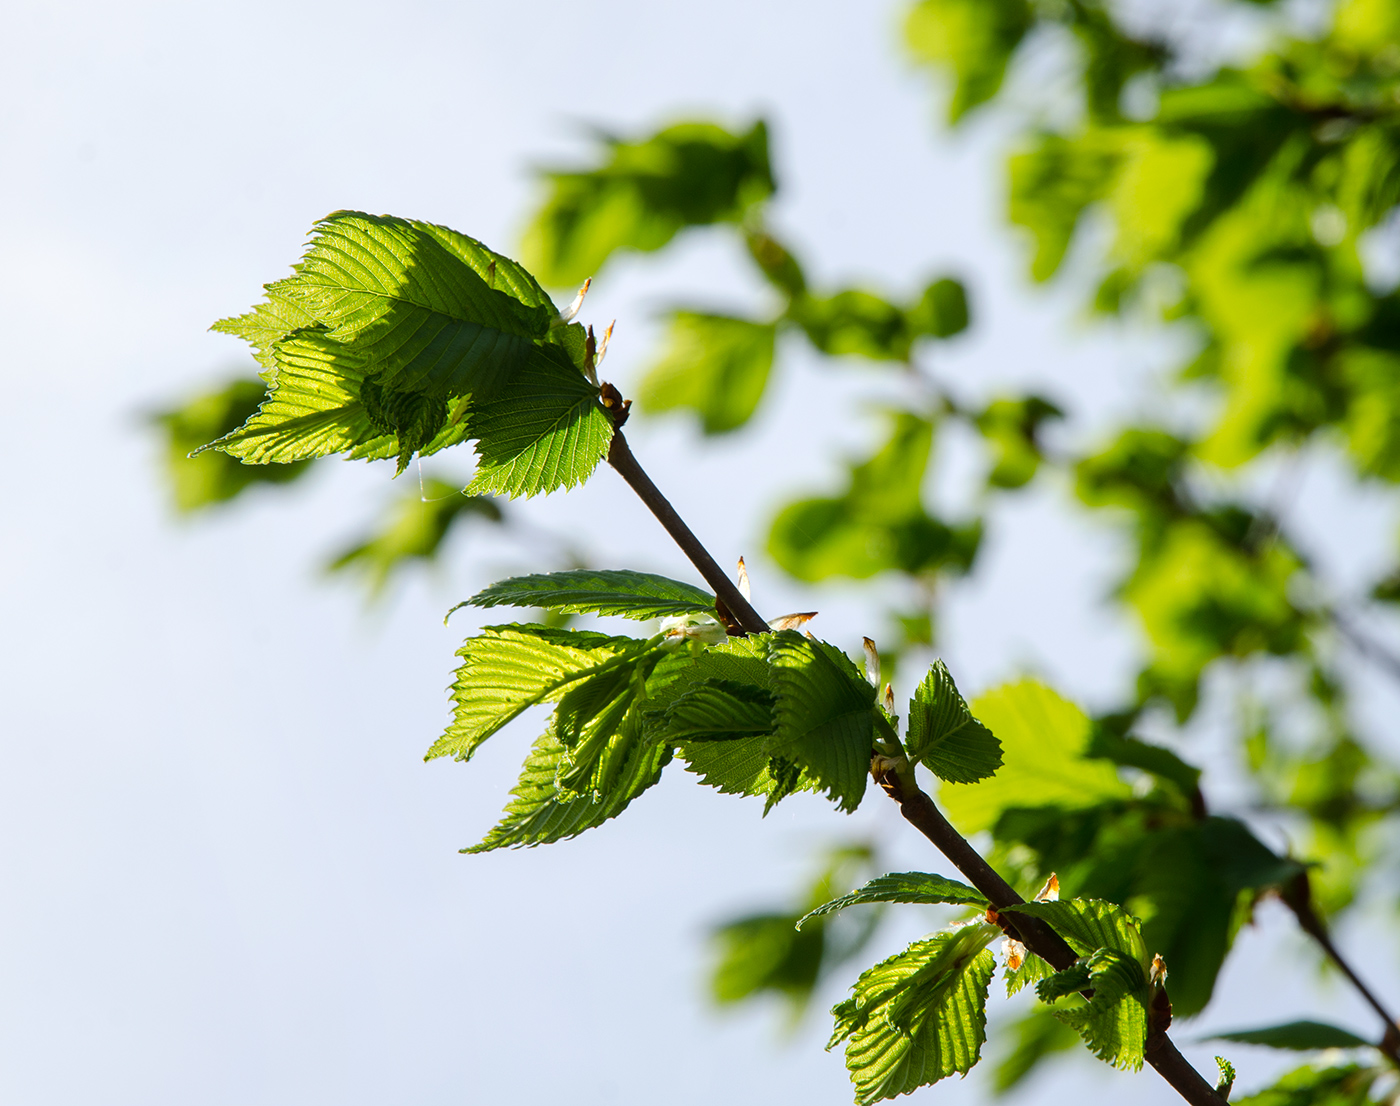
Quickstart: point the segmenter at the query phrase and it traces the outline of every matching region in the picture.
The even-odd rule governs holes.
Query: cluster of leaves
[[[907,733],[901,744],[888,700],[880,702],[875,685],[840,649],[790,629],[707,644],[691,630],[711,620],[714,598],[690,585],[643,573],[580,570],[502,580],[466,602],[477,607],[539,607],[557,612],[671,620],[671,630],[642,639],[523,623],[490,626],[464,643],[453,689],[454,718],[427,756],[469,759],[483,742],[537,704],[555,704],[544,731],[532,746],[503,819],[470,853],[559,841],[616,817],[677,759],[704,784],[726,793],[764,798],[766,810],[796,791],[824,793],[840,810],[854,810],[865,793],[871,757],[879,749],[921,764],[959,791],[996,787],[1004,746],[968,707],[941,662],[932,668],[909,704]],[[843,1041],[859,1103],[892,1097],[974,1066],[985,1038],[985,1006],[994,960],[987,947],[1002,931],[989,922],[974,922],[930,937],[861,974],[852,997],[836,1007],[834,1044]],[[1074,967],[1056,974],[1033,956],[1007,979],[1009,993],[1038,978],[1037,994],[1103,1058],[1120,1067],[1140,1068],[1148,1027],[1151,964],[1137,923],[1112,902],[1030,903],[1015,909],[1044,919],[1082,955]],[[850,905],[883,902],[949,903],[988,909],[979,891],[937,875],[908,873],[882,877],[803,916],[763,915],[739,919],[721,931],[727,952],[715,980],[719,998],[731,1001],[766,989],[806,999],[823,960],[828,916]],[[1043,715],[1048,690],[1028,683],[998,693],[1014,714]],[[840,855],[816,888],[825,894],[842,866],[867,855]],[[1004,771],[1036,774],[1042,767],[1021,757]]]

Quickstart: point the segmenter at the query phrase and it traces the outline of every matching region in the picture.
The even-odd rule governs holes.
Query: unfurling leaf
[[[909,726],[905,744],[909,757],[927,766],[938,778],[955,783],[972,783],[993,775],[1002,764],[1001,744],[991,731],[974,718],[942,660],[937,660],[917,689],[909,707]]]
[[[878,877],[857,890],[819,906],[802,917],[797,924],[799,928],[809,920],[842,910],[850,906],[868,903],[910,903],[985,906],[988,902],[981,893],[961,882],[929,873],[909,872],[890,874]]]
[[[866,1104],[903,1094],[956,1073],[966,1073],[977,1063],[985,1037],[985,1004],[996,961],[987,946],[1001,931],[994,926],[977,922],[920,941],[863,973],[854,985],[852,996],[832,1009],[837,1024],[828,1048],[846,1040],[846,1065],[856,1089],[856,1103]]]
[[[503,606],[544,608],[565,613],[593,613],[642,620],[688,614],[713,614],[715,597],[695,586],[654,574],[621,570],[594,570],[582,569],[509,578],[495,583],[473,596],[463,604],[484,608]]]

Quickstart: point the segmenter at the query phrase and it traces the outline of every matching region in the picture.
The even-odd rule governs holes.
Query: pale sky
[[[479,857],[457,855],[495,822],[539,718],[511,727],[468,766],[420,760],[445,720],[453,650],[474,624],[468,611],[442,626],[445,609],[501,574],[551,566],[541,549],[477,532],[454,544],[437,574],[417,574],[371,614],[351,587],[319,578],[316,568],[398,491],[386,466],[329,465],[290,491],[256,492],[227,512],[188,524],[171,519],[143,415],[249,364],[239,345],[206,327],[245,308],[296,259],[313,220],[343,207],[443,222],[510,254],[536,194],[529,167],[584,154],[583,122],[634,132],[689,114],[771,119],[781,193],[773,215],[821,284],[869,280],[903,298],[943,271],[968,279],[977,326],[934,362],[951,386],[972,398],[1033,380],[1081,414],[1069,441],[1144,403],[1142,382],[1172,363],[1172,343],[1144,333],[1093,331],[1072,288],[1029,289],[1023,246],[1004,226],[998,124],[941,136],[936,91],[901,58],[898,5],[716,1],[699,8],[641,3],[72,3],[11,0],[0,40],[0,258],[5,398],[0,740],[0,1101],[40,1106],[479,1104],[849,1103],[852,1094],[824,1012],[863,965],[848,965],[795,1040],[782,1041],[771,1010],[717,1015],[703,999],[707,928],[734,913],[783,905],[820,845],[860,833],[880,839],[890,869],[952,870],[875,795],[850,819],[802,795],[760,820],[761,803],[716,795],[676,768],[619,820],[569,843]],[[822,609],[814,631],[849,648],[883,618],[880,596],[849,586],[813,594],[784,581],[762,555],[763,519],[785,497],[834,487],[841,455],[868,447],[878,427],[867,405],[890,386],[875,368],[821,366],[794,345],[755,426],[732,441],[704,443],[682,422],[634,419],[633,448],[722,562],[747,555],[760,610]],[[1108,702],[1134,669],[1133,631],[1096,602],[1120,553],[1114,536],[1067,513],[1065,491],[1052,482],[994,512],[980,575],[949,598],[942,651],[969,692],[1030,669],[1090,703]],[[614,263],[593,286],[586,321],[620,320],[607,370],[627,391],[653,349],[656,311],[672,302],[744,306],[763,294],[726,238],[698,231],[667,256]],[[1327,1014],[1369,1034],[1372,1023],[1347,991],[1310,995],[1310,962],[1283,919],[1265,910],[1220,985],[1218,1005],[1175,1035],[1184,1046],[1208,1029]],[[606,469],[584,489],[528,505],[530,520],[567,532],[602,565],[694,574]],[[1394,508],[1343,498],[1324,468],[1299,492],[1319,556],[1349,580],[1387,555]],[[1178,1101],[1156,1075],[1119,1076],[1086,1056],[1057,1068],[1014,1101]],[[928,494],[958,506],[975,461],[954,434]],[[937,924],[912,907],[885,924],[866,965]],[[985,1071],[915,1099],[980,1102]],[[1280,1066],[1275,1055],[1235,1050],[1246,1089]],[[1392,940],[1373,965],[1381,990],[1400,995]],[[1186,755],[1210,758],[1208,726]],[[469,458],[430,467],[466,474]],[[1380,691],[1367,709],[1394,712]],[[1204,1068],[1214,1049],[1187,1049]]]

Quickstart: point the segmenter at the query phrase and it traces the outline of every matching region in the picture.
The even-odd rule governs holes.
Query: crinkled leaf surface
[[[908,732],[905,741],[908,755],[926,766],[939,778],[953,783],[972,783],[992,775],[1002,764],[1002,746],[993,733],[973,717],[942,660],[937,660],[916,690],[909,706]]]
[[[485,608],[502,606],[539,607],[567,613],[593,613],[642,620],[694,613],[713,614],[715,598],[701,588],[654,574],[630,571],[581,569],[509,578],[491,585],[467,600],[465,604]]]
[[[477,439],[479,470],[467,489],[474,493],[499,493],[521,498],[579,485],[588,478],[607,451],[614,432],[613,420],[599,402],[597,390],[576,368],[560,345],[537,346],[506,387],[492,400],[474,404],[467,415],[467,435]]]
[[[972,924],[922,940],[863,973],[854,985],[852,996],[832,1009],[837,1023],[829,1047],[846,1040],[846,1064],[856,1089],[856,1103],[864,1104],[903,1094],[956,1073],[966,1073],[978,1061],[985,1036],[985,1004],[996,960],[986,946],[1001,932],[994,925]]]
[[[559,698],[574,684],[603,670],[628,666],[643,654],[655,649],[652,643],[638,639],[524,624],[487,627],[479,636],[468,639],[456,654],[463,659],[453,683],[454,718],[442,736],[430,748],[427,759],[448,755],[467,760],[481,743],[531,706]]]
[[[798,923],[799,927],[811,919],[842,910],[850,906],[868,903],[892,903],[947,904],[985,906],[988,902],[981,893],[958,881],[930,873],[908,872],[883,875],[872,880],[857,890],[826,903],[809,912]]]
[[[801,765],[844,810],[854,810],[863,795],[871,757],[875,691],[845,655],[830,645],[809,639],[792,630],[771,635],[768,657],[773,669],[773,688],[778,697],[776,730],[770,750]]]

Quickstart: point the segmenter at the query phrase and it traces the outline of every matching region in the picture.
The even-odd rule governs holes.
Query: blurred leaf
[[[973,783],[995,774],[1003,762],[1001,745],[991,731],[973,717],[942,660],[937,660],[917,689],[909,707],[908,733],[904,742],[910,758],[921,763],[941,779],[953,783]]]
[[[956,82],[948,110],[950,122],[957,123],[969,110],[991,99],[1000,89],[1010,57],[1031,25],[1031,10],[1025,0],[923,0],[911,9],[905,28],[907,42],[916,59],[949,67]]]
[[[832,356],[859,356],[874,360],[903,361],[907,359],[916,336],[904,311],[876,294],[851,288],[827,297],[804,296],[794,301],[788,314],[803,330],[812,344],[822,353]]]
[[[1348,1048],[1368,1046],[1370,1042],[1344,1029],[1324,1023],[1308,1020],[1300,1020],[1275,1026],[1213,1034],[1210,1040],[1224,1040],[1247,1044],[1261,1045],[1274,1048],[1300,1051],[1335,1048]]]
[[[654,574],[623,570],[602,570],[582,569],[509,578],[495,583],[470,598],[465,604],[486,609],[501,606],[546,608],[565,613],[592,613],[644,620],[694,613],[711,614],[714,610],[714,598],[701,588]]]
[[[502,521],[501,507],[492,498],[466,495],[456,486],[432,478],[423,480],[419,487],[400,497],[391,507],[379,528],[339,553],[327,566],[329,572],[350,571],[363,575],[373,596],[380,594],[392,576],[410,561],[435,559],[450,530],[461,520],[474,516],[494,524]]]
[[[1017,400],[1004,399],[994,401],[976,416],[976,425],[993,452],[994,465],[986,480],[993,487],[1012,489],[1024,486],[1035,476],[1043,457],[1038,436],[1042,423],[1063,417],[1063,412],[1048,400],[1033,395]]]
[[[1069,809],[1089,807],[1108,799],[1129,798],[1131,789],[1108,764],[1084,759],[1092,728],[1085,713],[1041,683],[1025,680],[986,692],[972,703],[972,714],[996,735],[1002,746],[1004,764],[993,777],[976,784],[944,783],[939,792],[940,804],[958,830],[968,835],[992,827],[1003,812],[1011,808],[1053,806]]]
[[[649,370],[640,387],[639,396],[644,408],[657,412],[686,408],[700,416],[702,429],[708,436],[738,429],[751,418],[763,394],[773,364],[776,326],[724,316],[678,311],[672,314],[662,358]]]
[[[600,135],[603,148],[597,168],[579,171],[551,170],[544,172],[549,194],[525,234],[522,251],[530,268],[549,286],[576,285],[599,272],[606,260],[618,249],[653,251],[665,246],[683,227],[740,221],[751,208],[768,198],[776,188],[769,162],[767,127],[761,120],[740,135],[709,123],[688,122],[669,126],[642,140],[631,141]]]
[[[986,946],[1001,933],[995,925],[973,924],[923,940],[861,974],[850,997],[833,1008],[836,1026],[828,1048],[846,1040],[846,1065],[856,1088],[856,1103],[864,1104],[910,1092],[955,1073],[966,1073],[977,1063],[985,1036],[985,1004],[996,960]]]
[[[935,280],[928,285],[919,301],[907,310],[906,314],[910,328],[916,335],[927,335],[939,338],[947,338],[957,335],[968,327],[970,319],[966,289],[960,281],[946,276]]]
[[[1370,1094],[1371,1087],[1382,1074],[1381,1069],[1352,1064],[1332,1067],[1302,1067],[1286,1074],[1271,1087],[1235,1101],[1235,1106],[1370,1106],[1374,1103],[1389,1101],[1390,1096],[1384,1096],[1379,1100],[1373,1100]]]
[[[1102,758],[1122,767],[1132,767],[1151,773],[1176,785],[1185,796],[1190,796],[1197,792],[1201,770],[1187,763],[1169,749],[1162,746],[1114,733],[1104,725],[1096,724],[1084,755],[1089,758]]]
[[[980,522],[954,528],[928,514],[922,504],[921,489],[932,446],[933,424],[906,411],[893,414],[890,437],[873,457],[851,467],[847,489],[840,497],[806,499],[789,504],[777,514],[769,534],[768,551],[784,570],[801,580],[815,582],[835,575],[864,579],[890,569],[915,574],[943,568],[953,572],[965,572],[974,559],[981,535]]]
[[[274,467],[250,467],[221,452],[206,452],[194,457],[188,455],[207,443],[238,428],[257,411],[268,391],[261,379],[235,379],[223,387],[197,395],[179,407],[157,414],[152,420],[166,432],[165,470],[177,511],[189,514],[231,499],[254,484],[284,484],[304,474],[310,462]]]
[[[1013,1024],[1007,1031],[1012,1038],[1011,1047],[1002,1049],[1002,1058],[994,1069],[992,1077],[994,1094],[1001,1096],[1020,1086],[1043,1061],[1053,1055],[1074,1048],[1080,1041],[1078,1033],[1043,1008],[1036,1008]]]

